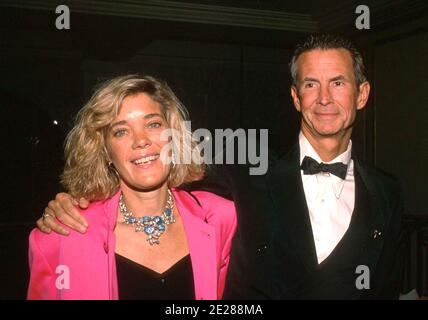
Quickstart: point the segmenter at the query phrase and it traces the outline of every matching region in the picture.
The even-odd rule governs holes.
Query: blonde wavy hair
[[[110,126],[120,111],[123,100],[127,97],[141,93],[145,93],[161,105],[161,110],[170,128],[179,133],[172,135],[173,148],[182,154],[187,153],[192,155],[192,149],[198,151],[193,153],[193,161],[197,156],[201,158],[188,164],[178,164],[172,165],[168,179],[168,186],[173,187],[202,178],[205,171],[205,165],[199,151],[197,147],[198,141],[193,140],[191,131],[183,122],[189,120],[188,112],[166,83],[150,76],[133,74],[118,77],[103,83],[86,104],[77,114],[74,126],[68,134],[65,141],[65,164],[61,179],[62,184],[74,197],[84,197],[90,201],[106,199],[115,194],[119,187],[119,177],[109,164],[109,157],[106,146],[106,138]]]

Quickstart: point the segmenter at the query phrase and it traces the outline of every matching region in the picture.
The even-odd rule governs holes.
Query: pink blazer
[[[29,240],[29,261],[31,273],[27,299],[90,299],[113,300],[118,299],[118,288],[115,258],[115,238],[114,229],[117,217],[118,200],[121,192],[119,191],[110,199],[92,203],[89,208],[82,212],[88,220],[89,227],[85,235],[72,231],[66,238],[55,233],[45,234],[36,229],[31,232]],[[191,193],[199,200],[200,206],[188,192],[172,189],[175,203],[181,215],[187,237],[194,277],[194,283],[196,299],[213,300],[222,298],[228,266],[231,243],[236,227],[236,214],[233,202],[220,197],[208,192],[198,191]]]

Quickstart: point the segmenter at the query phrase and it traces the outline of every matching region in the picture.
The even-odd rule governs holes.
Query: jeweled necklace
[[[119,203],[119,207],[120,211],[123,216],[124,222],[127,224],[135,225],[135,232],[144,232],[147,236],[147,240],[151,245],[160,243],[159,240],[160,236],[166,231],[166,225],[176,222],[173,213],[174,203],[174,199],[170,190],[168,188],[168,197],[163,214],[160,216],[145,216],[138,218],[134,217],[133,213],[127,209],[126,205],[123,199],[123,195],[120,196]]]

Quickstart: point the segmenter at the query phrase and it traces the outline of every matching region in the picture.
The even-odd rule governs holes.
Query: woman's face
[[[106,141],[107,148],[110,158],[119,174],[120,180],[120,184],[122,189],[127,187],[136,190],[147,191],[155,189],[160,187],[167,183],[167,179],[170,171],[170,166],[163,163],[160,158],[161,148],[169,142],[167,141],[161,141],[160,136],[163,130],[168,128],[168,124],[162,113],[160,104],[156,102],[148,95],[144,93],[140,93],[135,95],[126,97],[123,101],[119,113],[112,123],[108,131]]]

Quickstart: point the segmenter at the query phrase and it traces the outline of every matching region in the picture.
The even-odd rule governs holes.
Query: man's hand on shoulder
[[[36,221],[38,229],[45,233],[50,233],[52,230],[58,234],[67,235],[70,233],[55,220],[58,219],[63,224],[81,233],[85,233],[88,226],[86,219],[82,216],[76,208],[77,205],[82,209],[86,209],[89,205],[89,201],[84,198],[81,198],[77,200],[67,193],[58,193],[55,198],[55,200],[51,200],[45,210],[42,217]]]

